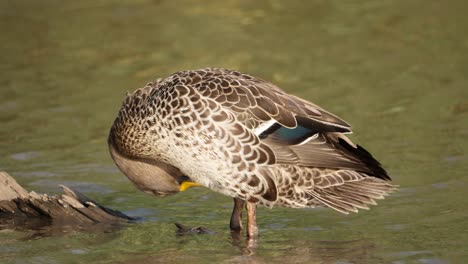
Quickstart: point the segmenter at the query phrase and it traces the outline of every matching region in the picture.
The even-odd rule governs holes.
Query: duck
[[[110,130],[108,141],[110,155],[118,168],[142,191],[157,196],[166,196],[175,194],[197,186],[203,186],[217,192],[233,198],[234,204],[229,224],[231,232],[241,232],[244,228],[242,222],[244,207],[247,213],[247,238],[258,238],[256,212],[258,206],[271,207],[305,208],[326,207],[345,214],[363,209],[369,209],[369,205],[376,205],[376,200],[382,199],[397,188],[382,165],[364,148],[352,142],[346,135],[352,132],[351,127],[346,121],[313,103],[286,92],[272,83],[239,71],[221,68],[206,68],[204,69],[179,71],[165,78],[160,78],[127,95]]]

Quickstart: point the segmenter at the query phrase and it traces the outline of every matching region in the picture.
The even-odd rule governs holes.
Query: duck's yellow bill
[[[202,186],[201,184],[193,182],[187,181],[180,183],[180,190],[181,192],[186,190],[192,187],[201,186]]]

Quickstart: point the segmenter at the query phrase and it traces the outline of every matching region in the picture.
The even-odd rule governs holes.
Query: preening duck
[[[164,79],[159,79],[127,95],[111,129],[108,140],[111,156],[121,171],[141,190],[160,196],[174,194],[194,186],[202,186],[234,198],[234,207],[229,227],[236,232],[242,229],[242,211],[245,203],[247,211],[247,236],[257,237],[256,210],[257,204],[268,207],[279,206],[295,208],[314,207],[328,207],[345,214],[367,208],[394,190],[395,186],[390,183],[390,178],[379,162],[362,147],[353,143],[345,134],[351,133],[350,125],[343,120],[318,106],[296,96],[288,94],[273,84],[258,78],[232,70],[217,68],[207,68],[198,70],[180,71]]]

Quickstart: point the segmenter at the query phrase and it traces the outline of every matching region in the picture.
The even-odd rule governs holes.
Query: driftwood
[[[36,225],[50,225],[79,226],[82,228],[88,226],[94,226],[102,224],[111,225],[129,222],[135,219],[120,212],[101,205],[75,190],[65,186],[61,186],[64,193],[59,195],[38,194],[34,191],[28,192],[22,187],[9,175],[5,172],[0,172],[0,229],[5,228],[25,228],[32,227]]]

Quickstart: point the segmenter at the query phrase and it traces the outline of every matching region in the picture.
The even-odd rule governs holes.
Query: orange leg
[[[256,221],[256,210],[257,206],[256,203],[247,202],[246,204],[247,212],[247,237],[250,239],[258,237],[258,229]]]
[[[237,198],[234,198],[234,206],[230,222],[230,227],[231,231],[235,232],[239,232],[243,229],[242,224],[242,212],[244,204],[244,201]]]

